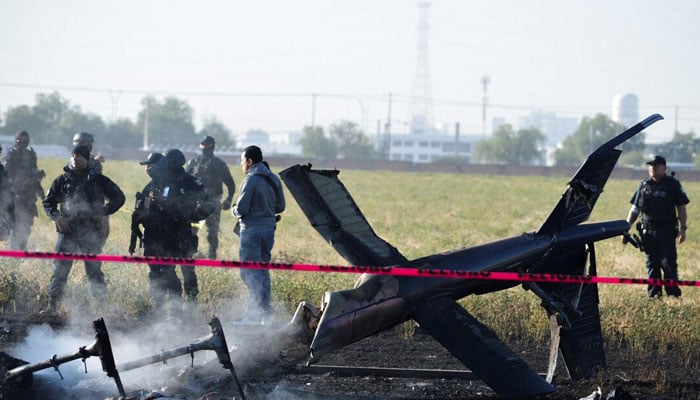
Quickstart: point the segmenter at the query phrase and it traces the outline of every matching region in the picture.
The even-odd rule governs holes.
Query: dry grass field
[[[427,173],[402,173],[379,171],[342,171],[340,176],[378,235],[394,245],[409,259],[469,246],[537,229],[564,191],[567,179],[560,177],[517,177]],[[641,285],[602,285],[600,289],[602,323],[607,347],[623,349],[632,357],[653,354],[660,359],[671,352],[680,361],[676,368],[694,368],[700,355],[697,345],[700,341],[700,288],[685,287],[682,300],[648,301]],[[536,297],[517,287],[506,291],[467,298],[461,301],[475,316],[494,329],[503,340],[536,343],[546,342],[548,335],[547,321]],[[0,258],[0,306],[5,312],[32,313],[46,306],[46,291],[52,267],[48,260]],[[278,226],[273,261],[295,263],[346,264],[311,227],[291,196],[287,193],[288,208]],[[303,300],[318,304],[324,291],[352,287],[355,275],[287,272],[273,271],[274,304],[280,313],[289,313]],[[114,263],[103,266],[108,282],[110,312],[119,313],[127,318],[136,317],[149,307],[147,269],[146,265]],[[107,160],[103,172],[118,183],[127,196],[127,204],[111,218],[111,234],[105,249],[108,254],[127,254],[130,216],[134,195],[148,180],[143,168],[135,162]],[[199,268],[200,289],[199,306],[205,314],[222,313],[245,303],[246,291],[235,270],[220,268]],[[598,271],[600,276],[645,277],[643,254],[630,246],[623,247],[619,238],[597,243]],[[700,215],[700,183],[688,182],[683,184],[690,198],[688,241],[678,247],[681,279],[700,280],[700,224],[695,223]],[[631,180],[609,181],[589,222],[626,218],[630,198],[639,181]],[[30,240],[31,251],[52,251],[55,240],[54,226],[41,212],[35,223]],[[222,213],[219,258],[238,259],[238,245],[232,232],[235,221],[228,211]],[[82,266],[79,262],[71,274],[67,291],[67,300],[84,304],[89,295]],[[46,190],[66,160],[42,159],[39,166],[48,172],[43,184]],[[659,379],[661,365],[648,367],[648,378]],[[242,178],[242,172],[236,165],[230,167],[238,184]],[[206,251],[206,239],[200,234],[200,248]],[[277,172],[287,166],[272,165]],[[7,243],[1,242],[0,248],[7,249]]]

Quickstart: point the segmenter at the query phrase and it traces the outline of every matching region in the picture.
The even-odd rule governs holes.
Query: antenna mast
[[[417,4],[419,9],[418,36],[416,71],[411,96],[410,111],[411,133],[423,133],[433,124],[431,85],[430,80],[428,46],[428,35],[429,27],[428,12],[430,5],[429,0],[419,0]]]

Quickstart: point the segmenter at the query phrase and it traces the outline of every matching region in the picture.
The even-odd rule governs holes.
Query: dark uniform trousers
[[[59,232],[56,247],[56,252],[98,254],[101,248],[101,244],[96,239],[100,233],[92,230],[83,229],[75,232],[66,234]],[[72,268],[73,260],[54,260],[54,270],[49,283],[49,291],[50,305],[55,308],[62,298],[69,274]],[[101,262],[97,261],[90,261],[84,260],[85,271],[90,285],[91,294],[96,298],[99,303],[103,303],[105,298],[106,290],[104,275],[101,269]]]
[[[175,302],[180,301],[184,289],[184,294],[185,300],[192,301],[196,300],[198,293],[198,283],[194,266],[181,265],[181,272],[183,276],[182,284],[177,276],[174,264],[149,264],[149,292],[156,308],[162,306],[168,300]],[[144,256],[159,256],[172,257],[191,258],[193,254],[183,254],[182,250],[172,247],[178,245],[173,243],[158,242],[151,242],[147,236],[144,242]]]
[[[221,211],[220,207],[216,210],[206,218],[205,222],[206,226],[207,234],[206,236],[209,247],[208,254],[208,258],[212,259],[216,259],[217,255],[217,251],[219,246],[219,242],[218,235],[220,228],[220,223]],[[211,196],[215,200],[217,204],[221,204],[222,195],[217,196]]]
[[[665,279],[678,280],[677,252],[675,242],[678,232],[674,226],[669,228],[662,228],[644,229],[642,238],[646,256],[646,266],[648,278],[653,279]],[[649,285],[647,290],[649,297],[662,296],[662,286]],[[666,293],[670,296],[681,296],[681,289],[677,286],[665,286]]]

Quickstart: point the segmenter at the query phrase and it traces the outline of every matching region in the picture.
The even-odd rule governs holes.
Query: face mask
[[[157,175],[156,170],[155,172],[156,166],[154,165],[149,165],[146,171],[149,177],[155,180],[156,178],[157,180]]]

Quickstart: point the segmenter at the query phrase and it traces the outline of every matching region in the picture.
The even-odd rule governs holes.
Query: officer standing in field
[[[647,162],[649,178],[642,181],[631,200],[632,205],[626,221],[632,225],[641,213],[641,243],[646,255],[646,266],[649,278],[658,279],[666,279],[679,280],[678,274],[676,240],[679,244],[685,242],[687,227],[687,215],[686,206],[689,200],[680,182],[672,176],[666,175],[666,160],[662,157],[657,155],[651,160]],[[648,290],[649,298],[662,297],[662,287],[649,285]],[[681,297],[681,291],[678,286],[665,286],[667,296]]]
[[[185,242],[175,237],[175,232],[181,231],[188,235],[187,229],[178,229],[176,221],[169,216],[164,209],[157,205],[157,199],[161,197],[164,185],[157,181],[160,176],[156,173],[158,163],[164,156],[160,153],[150,153],[146,160],[139,162],[140,165],[145,165],[145,169],[151,180],[146,185],[141,192],[136,194],[136,204],[132,216],[132,235],[134,228],[139,234],[138,225],[144,226],[143,240],[144,256],[175,256],[186,257],[188,252],[185,248],[183,252],[177,244]],[[182,287],[181,282],[176,273],[174,265],[149,264],[149,289],[154,309],[162,308],[167,298],[179,300],[182,294]],[[133,242],[128,252],[134,254]]]
[[[87,132],[78,132],[73,137],[72,143],[74,147],[77,146],[84,146],[89,149],[90,154],[89,155],[87,169],[92,173],[103,174],[103,167],[104,157],[92,154],[94,141],[94,135]],[[101,239],[99,253],[101,253],[104,246],[109,235],[110,229],[109,220],[108,216],[105,216],[101,224],[101,229],[99,234]]]
[[[131,223],[141,224],[144,228],[143,240],[145,256],[168,256],[186,258],[191,258],[197,250],[197,236],[192,232],[191,224],[205,218],[213,212],[218,206],[205,191],[202,183],[183,169],[185,158],[181,150],[171,149],[163,156],[158,153],[152,153],[140,165],[146,165],[146,171],[152,179],[144,188],[141,196],[137,195],[137,201]],[[150,292],[155,309],[164,306],[167,297],[172,301],[179,301],[184,291],[185,300],[195,301],[198,291],[198,281],[193,266],[180,266],[184,281],[182,285],[176,274],[174,265],[149,264]]]
[[[43,203],[46,214],[55,223],[58,236],[55,252],[96,254],[101,250],[102,240],[100,236],[101,225],[105,218],[118,210],[125,203],[125,196],[119,187],[107,177],[88,168],[89,151],[87,147],[80,145],[73,148],[69,165],[64,168],[64,173],[54,180]],[[54,260],[54,269],[49,286],[49,307],[47,311],[51,313],[55,312],[62,297],[73,262],[72,260]],[[103,304],[106,293],[106,287],[100,261],[84,261],[86,274],[90,283],[91,292],[99,304]]]
[[[220,225],[220,221],[221,209],[228,210],[231,206],[233,196],[235,192],[235,183],[228,167],[224,161],[214,155],[215,145],[215,141],[213,137],[209,136],[205,136],[199,144],[201,155],[194,158],[189,161],[186,166],[186,171],[199,179],[204,185],[207,192],[216,202],[221,204],[220,209],[215,211],[204,221],[207,229],[207,239],[209,247],[208,254],[208,258],[213,259],[217,259],[217,251],[219,243],[218,236]],[[223,185],[226,185],[228,194],[222,203]]]
[[[0,241],[8,240],[14,228],[14,197],[8,176],[2,164],[0,162]],[[2,153],[3,147],[0,143],[0,156]]]
[[[38,211],[36,203],[37,197],[44,199],[44,192],[40,182],[45,175],[44,170],[39,170],[37,164],[37,155],[30,145],[30,134],[25,131],[21,131],[16,134],[14,147],[10,149],[7,155],[5,168],[12,186],[15,207],[14,212],[15,227],[10,240],[10,248],[20,250],[26,250],[34,218],[38,216]]]

